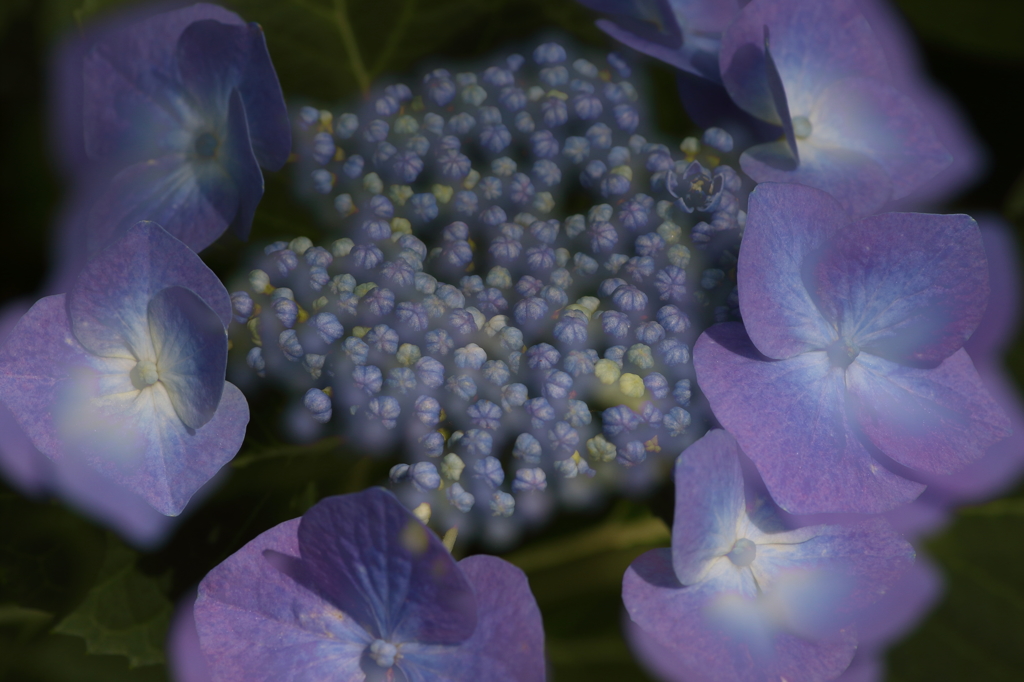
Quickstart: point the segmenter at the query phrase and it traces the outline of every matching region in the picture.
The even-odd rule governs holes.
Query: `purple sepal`
[[[380,488],[322,500],[301,518],[286,522],[262,534],[214,569],[201,582],[194,614],[202,648],[214,679],[220,682],[295,679],[364,680],[364,673],[413,680],[518,680],[537,682],[544,680],[543,629],[539,612],[523,573],[503,560],[485,556],[473,556],[456,564],[449,556],[436,555],[433,546],[441,543],[390,494]],[[358,574],[372,593],[344,597],[365,613],[371,601],[412,599],[429,612],[437,605],[436,633],[419,632],[430,639],[455,635],[453,623],[440,620],[456,598],[459,602],[467,589],[475,611],[469,635],[456,645],[430,644],[367,632],[354,617],[337,609],[337,580]],[[436,566],[443,576],[457,575],[456,594],[436,594],[440,601],[432,606],[421,600],[432,588],[422,592],[419,585],[406,583],[374,570],[390,560],[391,568],[436,585],[437,577],[429,572]],[[393,668],[376,663],[370,646],[378,638],[394,646]],[[307,552],[306,542],[324,543],[324,552]],[[405,625],[394,623],[398,628],[413,631],[407,615]],[[346,538],[362,544],[342,548]],[[427,620],[418,617],[419,626],[428,626]],[[416,565],[429,571],[416,574]],[[306,525],[313,512],[314,524]]]
[[[643,630],[642,634],[670,650],[682,670],[693,671],[694,675],[683,679],[714,679],[720,682],[776,682],[781,678],[798,682],[834,678],[849,665],[856,647],[856,639],[852,631],[844,630],[815,642],[787,633],[777,633],[766,646],[750,646],[743,638],[732,635],[727,629],[717,628],[707,614],[715,597],[721,594],[715,584],[707,582],[684,588],[674,575],[669,549],[649,551],[635,560],[627,570],[623,582],[623,600],[630,616]]]
[[[159,291],[150,300],[148,307],[149,328],[161,381],[178,416],[187,427],[197,430],[209,422],[219,405],[225,385],[224,377],[227,358],[226,333],[221,321],[209,306],[193,292],[180,286],[172,286]]]
[[[150,347],[148,336],[148,305],[153,296],[167,287],[180,286],[192,291],[214,311],[226,329],[231,320],[230,297],[218,278],[194,252],[155,223],[141,222],[132,227],[122,239],[106,249],[86,266],[68,295],[68,308],[76,339],[89,351],[101,356],[129,358],[128,350],[135,348],[142,350]]]
[[[724,85],[739,106],[757,117],[784,127],[786,143],[761,144],[746,151],[741,158],[742,168],[757,181],[798,182],[828,191],[853,213],[864,216],[876,211],[890,199],[905,197],[950,165],[951,157],[913,101],[894,89],[881,46],[852,0],[833,2],[756,0],[745,7],[723,35],[720,59]]]
[[[845,211],[832,199],[818,190],[798,185],[763,185],[752,191],[748,203],[748,216],[737,268],[739,303],[747,331],[759,351],[774,359],[784,359],[809,350],[827,347],[836,337],[836,332],[820,314],[804,280],[805,262],[816,255],[849,220]]]
[[[837,331],[840,338],[852,342],[859,350],[897,362],[919,366],[935,365],[961,348],[982,319],[989,293],[986,257],[977,225],[969,216],[889,213],[865,218],[841,228],[817,259],[805,258],[804,267],[813,270],[808,283],[821,314]]]
[[[173,614],[166,642],[167,664],[174,682],[213,682],[213,678],[201,649],[194,616],[194,609],[197,593],[194,588],[180,598]]]
[[[302,561],[312,583],[324,597],[377,638],[433,644],[458,644],[473,634],[477,619],[476,599],[470,585],[441,541],[387,491],[375,488],[335,498],[328,504],[315,505],[304,515],[298,532]]]
[[[759,353],[739,323],[722,323],[709,328],[695,343],[693,359],[698,381],[710,403],[716,419],[735,436],[741,448],[755,463],[775,501],[788,512],[805,514],[830,512],[879,513],[913,500],[924,490],[924,486],[893,474],[873,458],[858,439],[847,414],[844,372],[831,366],[825,351],[804,352],[789,359],[773,361]]]
[[[171,101],[165,99],[169,87],[172,94],[177,68],[175,61],[178,41],[185,30],[194,22],[208,20],[245,26],[239,15],[216,5],[200,3],[191,6],[155,15],[130,25],[111,22],[111,26],[97,35],[76,76],[83,81],[83,120],[79,135],[84,128],[86,153],[93,158],[109,158],[129,154],[133,160],[158,155],[154,144],[161,139],[160,133],[180,128]]]
[[[807,526],[784,532],[767,532],[773,524],[769,508],[754,506],[754,517],[736,504],[745,497],[737,442],[725,431],[713,430],[685,450],[675,473],[680,502],[674,517],[673,548],[645,553],[630,566],[623,583],[623,599],[630,616],[648,636],[675,654],[682,670],[693,672],[695,678],[723,681],[832,679],[848,666],[856,647],[854,622],[901,578],[913,562],[914,550],[880,516],[855,523]],[[700,557],[705,569],[689,586],[679,582],[675,556],[683,557],[684,570],[693,566],[694,553],[686,550],[703,545],[719,548]],[[700,527],[712,535],[707,543],[693,542]],[[670,651],[656,651],[662,663]]]
[[[258,24],[239,25],[213,20],[201,20],[189,25],[178,40],[176,49],[178,73],[183,84],[198,100],[218,103],[222,112],[233,90],[238,89],[247,116],[252,148],[259,166],[276,171],[286,162],[290,151],[290,126],[281,88],[267,49],[263,32]]]
[[[276,568],[265,556],[274,553],[299,560],[298,529],[301,519],[293,519],[262,533],[207,574],[200,584],[194,610],[201,648],[216,682],[246,682],[294,679],[297,664],[309,679],[364,679],[359,664],[363,651],[373,638],[353,620]]]
[[[457,563],[476,594],[478,609],[477,624],[472,636],[455,647],[433,646],[406,647],[410,663],[438,675],[437,679],[474,681],[478,680],[540,682],[545,679],[544,636],[542,619],[525,575],[520,569],[497,557],[476,554]]]
[[[889,472],[871,453],[876,449],[899,464],[925,472],[950,473],[981,457],[985,449],[1009,434],[1009,422],[961,348],[981,318],[988,293],[986,260],[976,224],[968,217],[888,213],[851,222],[834,198],[819,190],[796,185],[765,184],[751,194],[745,237],[738,258],[739,303],[747,329],[735,324],[714,326],[695,344],[693,364],[718,419],[733,432],[758,467],[777,502],[791,513],[885,511],[916,496],[920,488]],[[830,458],[829,473],[815,473],[814,457]],[[779,434],[777,438],[761,438],[757,431]],[[850,487],[841,485],[842,476],[850,476]]]
[[[735,439],[722,430],[713,430],[684,451],[677,460],[674,478],[676,485],[674,522],[672,532],[672,563],[677,579],[684,585],[700,582],[712,561],[730,552],[736,538],[736,528],[745,508],[742,473],[740,469],[739,451]]]
[[[990,394],[966,352],[962,348],[933,368],[925,369],[904,366],[864,353],[848,368],[846,379],[851,411],[863,432],[872,443],[896,462],[914,469],[931,473],[950,474],[982,456],[987,448],[1010,434],[1008,418]]]

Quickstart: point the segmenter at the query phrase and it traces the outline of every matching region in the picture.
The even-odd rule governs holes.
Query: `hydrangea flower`
[[[260,167],[276,170],[285,163],[291,146],[286,107],[261,28],[220,7],[201,3],[104,31],[69,70],[67,77],[80,79],[81,113],[65,123],[83,132],[86,162],[77,172],[85,182],[98,171],[114,173],[96,200],[84,225],[84,241],[90,257],[140,219],[154,220],[197,252],[215,240],[230,226],[239,237],[246,238],[264,186]]]
[[[431,71],[419,87],[379,92],[358,114],[301,109],[297,121],[299,187],[342,238],[316,245],[306,238],[270,244],[246,291],[236,292],[236,318],[248,324],[255,344],[246,357],[256,373],[302,389],[308,438],[329,422],[376,452],[401,443],[403,461],[391,473],[400,495],[411,507],[443,501],[433,509],[437,527],[458,524],[463,534],[513,538],[516,516],[536,523],[554,508],[536,501],[545,491],[578,506],[597,500],[606,484],[637,491],[659,481],[667,462],[703,430],[701,415],[691,415],[691,345],[698,332],[691,321],[705,306],[728,316],[730,252],[719,256],[719,246],[736,238],[744,218],[740,177],[724,160],[731,141],[725,131],[712,131],[705,145],[689,137],[678,153],[639,135],[643,100],[630,81],[616,78],[616,60],[571,59],[564,46],[547,42],[525,59],[514,54],[478,72]],[[413,180],[397,167],[392,149],[414,154],[424,163]],[[592,196],[590,208],[567,216],[565,196]],[[499,150],[489,148],[490,129],[501,125],[513,143]],[[700,248],[718,240],[707,256],[691,254],[686,232]],[[471,164],[451,177],[456,151]],[[565,119],[548,116],[566,101]],[[614,467],[620,471],[602,478],[597,471]],[[402,108],[388,104],[401,94]]]
[[[0,349],[0,399],[12,413],[34,447],[59,464],[67,459],[90,467],[139,496],[164,515],[177,515],[191,498],[239,449],[248,419],[247,403],[239,390],[224,380],[227,356],[226,327],[231,318],[230,300],[222,284],[192,251],[153,222],[132,227],[125,236],[104,250],[83,269],[70,293],[42,298],[21,319]]]
[[[525,682],[544,680],[543,628],[539,611],[523,572],[497,557],[478,555],[456,562],[440,540],[387,491],[373,487],[362,492],[323,499],[302,516],[264,532],[209,573],[201,583],[194,611],[201,646],[213,678],[221,682],[310,678],[360,681],[366,679],[400,679],[430,681],[515,680]]]
[[[767,506],[751,507],[745,499],[739,446],[727,431],[713,430],[683,452],[676,465],[676,500],[671,549],[649,551],[631,564],[624,577],[623,598],[630,617],[643,631],[642,635],[671,650],[682,678],[748,682],[785,679],[795,682],[835,678],[851,663],[858,641],[851,625],[860,612],[887,592],[913,563],[914,550],[879,517],[848,525],[817,525],[782,531]]]
[[[987,267],[978,227],[970,217],[891,213],[856,220],[825,192],[800,185],[763,184],[750,195],[750,212],[738,262],[739,305],[744,322],[716,325],[704,333],[695,346],[695,364],[700,385],[719,421],[730,430],[758,467],[775,501],[792,513],[885,511],[917,497],[923,486],[893,472],[884,464],[890,459],[904,467],[934,473],[952,473],[982,455],[987,447],[1008,435],[1008,419],[988,393],[963,346],[981,319],[988,296]]]
[[[905,197],[944,169],[952,159],[913,100],[893,87],[883,49],[853,0],[822,2],[815,0],[755,0],[747,5],[724,33],[719,57],[723,82],[732,99],[743,109],[762,120],[782,127],[785,139],[751,147],[741,155],[741,166],[755,181],[797,182],[822,189],[833,195],[847,210],[860,215],[871,214],[890,200]]]

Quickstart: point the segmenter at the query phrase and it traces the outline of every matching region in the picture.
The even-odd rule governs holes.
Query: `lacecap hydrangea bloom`
[[[623,598],[630,617],[641,629],[634,637],[653,639],[664,659],[674,660],[678,679],[752,682],[786,680],[797,682],[834,679],[848,667],[858,646],[854,622],[864,609],[884,595],[913,564],[914,549],[878,516],[855,524],[817,525],[785,530],[765,501],[747,503],[738,445],[729,433],[714,429],[680,455],[675,473],[676,500],[671,549],[653,550],[641,556],[627,570],[623,584]]]
[[[305,420],[340,424],[346,437],[379,450],[401,442],[405,461],[391,475],[412,507],[443,496],[443,507],[465,513],[475,509],[491,527],[516,511],[542,518],[552,507],[535,494],[553,486],[569,504],[585,504],[602,488],[587,482],[592,478],[625,489],[642,489],[661,479],[670,459],[703,430],[700,413],[692,430],[690,346],[708,316],[729,316],[730,258],[689,248],[734,239],[743,220],[743,187],[735,171],[720,162],[732,141],[721,129],[684,143],[682,154],[638,135],[641,99],[615,56],[604,69],[585,59],[570,60],[562,45],[539,45],[529,61],[516,54],[478,73],[429,72],[416,94],[404,85],[389,86],[359,114],[301,110],[302,189],[316,200],[327,224],[345,236],[317,247],[305,237],[269,245],[260,268],[249,273],[249,290],[233,293],[237,321],[247,323],[255,341],[246,358],[255,371],[304,389]],[[567,215],[564,204],[575,195],[590,203],[585,212]],[[444,520],[466,529],[467,520],[455,515]]]
[[[41,298],[17,323],[0,349],[0,398],[37,449],[59,464],[67,459],[89,467],[139,496],[164,515],[179,515],[192,495],[240,449],[249,415],[246,401],[239,390],[225,380],[228,345],[226,328],[231,318],[230,297],[218,279],[189,248],[154,223],[140,223],[86,265],[69,293]]]
[[[949,475],[984,454],[986,448],[1009,434],[1009,420],[987,391],[963,345],[980,322],[989,295],[987,262],[978,226],[969,216],[889,213],[856,220],[827,193],[805,186],[762,183],[750,196],[748,220],[739,255],[737,278],[742,322],[712,326],[697,342],[694,358],[700,385],[718,419],[756,464],[775,501],[792,513],[883,512],[916,498],[924,487],[893,466]]]
[[[63,152],[75,182],[87,187],[88,198],[72,217],[62,236],[68,262],[93,254],[140,220],[153,220],[197,252],[215,241],[229,226],[244,240],[264,189],[261,168],[280,169],[290,153],[290,127],[283,97],[260,27],[219,6],[201,3],[124,24],[123,18],[86,34],[82,44],[64,52],[68,63],[59,67],[62,86],[56,92],[61,125],[63,142],[72,149]]]
[[[200,643],[210,675],[215,682],[297,679],[367,680],[537,682],[545,679],[543,628],[539,610],[522,571],[495,556],[476,555],[456,562],[441,541],[388,491],[373,487],[367,491],[323,499],[301,516],[264,532],[209,573],[201,583],[194,609]]]

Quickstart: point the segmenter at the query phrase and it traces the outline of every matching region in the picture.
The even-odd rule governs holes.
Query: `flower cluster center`
[[[378,639],[371,643],[369,650],[371,658],[382,668],[389,668],[393,666],[398,653],[398,649],[395,645],[380,639]]]
[[[159,380],[159,372],[155,363],[149,360],[140,360],[131,371],[130,375],[133,385],[138,389],[143,389],[153,385]]]
[[[195,152],[198,157],[205,159],[211,159],[216,155],[219,145],[219,140],[213,133],[205,132],[197,136],[194,145]]]
[[[859,354],[860,350],[857,346],[847,339],[837,339],[827,350],[828,357],[833,366],[845,370],[856,358]]]

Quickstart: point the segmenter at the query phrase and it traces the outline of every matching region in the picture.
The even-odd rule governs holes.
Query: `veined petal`
[[[839,329],[841,337],[859,349],[900,363],[935,364],[962,347],[981,320],[989,294],[987,265],[981,237],[975,222],[969,216],[891,213],[867,217],[846,227],[833,241],[816,264],[813,277],[818,307]]]
[[[807,263],[849,220],[835,199],[822,192],[801,185],[761,185],[751,193],[746,227],[740,251],[737,273],[740,305],[747,331],[759,351],[772,358],[783,359],[809,350],[827,348],[836,337],[836,331],[822,316],[810,295],[806,281]]]
[[[700,35],[684,34],[683,39],[676,48],[643,32],[638,35],[610,20],[600,19],[596,23],[599,28],[613,38],[631,48],[683,70],[713,81],[718,82],[717,63],[715,57],[719,42],[717,38]]]
[[[301,519],[293,519],[264,532],[212,570],[201,582],[194,612],[202,651],[222,682],[250,682],[267,681],[311,682],[325,679],[364,680],[359,663],[364,650],[373,638],[351,618],[276,568],[267,555],[273,553],[299,561],[298,529]]]
[[[719,65],[725,86],[740,107],[766,121],[780,124],[765,81],[764,58],[764,27],[769,29],[772,56],[784,86],[790,111],[793,116],[807,116],[820,95],[832,83],[843,78],[861,76],[888,81],[889,75],[883,52],[868,23],[851,0],[820,2],[816,0],[755,0],[747,5],[723,34]]]
[[[847,380],[853,411],[863,432],[885,454],[905,466],[934,473],[952,473],[982,456],[988,447],[1010,434],[1010,420],[988,393],[965,350],[961,349],[933,369],[922,369],[903,366],[863,352],[847,369]]]
[[[934,177],[952,162],[952,157],[936,136],[930,124],[911,99],[885,83],[867,78],[849,78],[835,82],[823,91],[808,116],[812,129],[810,138],[818,147],[847,149],[865,154],[882,167],[892,182],[894,199],[901,199]]]
[[[156,366],[160,382],[164,385],[177,415],[185,425],[193,429],[199,429],[211,419],[217,408],[224,389],[227,358],[227,334],[218,316],[204,301],[191,291],[178,285],[158,291],[149,302],[148,311],[149,328],[156,353]]]
[[[317,504],[304,515],[299,531],[302,560],[311,581],[323,596],[376,637],[393,641],[429,644],[458,644],[471,636],[477,623],[477,601],[470,584],[438,537],[429,530],[390,493],[380,488],[372,488],[359,493],[330,498]]]
[[[681,586],[675,578],[668,550],[653,550],[636,559],[626,573],[623,583],[623,600],[630,617],[643,630],[642,634],[671,649],[683,667],[701,676],[725,682],[776,682],[780,679],[799,680],[832,679],[848,666],[856,647],[856,641],[851,632],[843,631],[828,639],[813,641],[780,631],[767,621],[754,623],[749,617],[745,619],[746,631],[740,632],[733,629],[719,611],[723,596],[730,596],[714,580],[687,587]],[[734,605],[757,610],[755,600],[733,595]]]
[[[457,646],[408,644],[401,648],[402,658],[397,665],[412,680],[434,681],[501,682],[512,680],[519,682],[540,682],[545,679],[544,634],[540,613],[524,572],[507,562],[494,556],[476,555],[457,562],[472,586],[478,601],[478,621],[471,637]]]
[[[824,191],[833,197],[845,210],[854,215],[864,215],[876,211],[891,198],[892,182],[881,165],[862,153],[842,148],[816,145],[812,139],[796,139],[799,160],[797,164],[786,140],[757,145],[745,150],[740,158],[740,165],[745,172],[759,182],[794,183]]]
[[[879,513],[916,498],[925,487],[891,473],[872,458],[851,429],[846,414],[846,390],[842,371],[832,366],[824,352],[808,352],[787,360],[773,361],[758,353],[739,323],[726,323],[713,326],[698,339],[694,349],[694,363],[698,382],[709,401],[716,418],[733,434],[743,451],[754,461],[776,503],[791,513]]]
[[[155,360],[155,352],[151,346],[148,318],[148,302],[158,292],[170,286],[183,286],[196,294],[217,314],[225,328],[231,321],[230,297],[216,276],[195,253],[155,223],[143,222],[132,227],[123,238],[103,251],[84,268],[75,286],[68,295],[68,309],[75,338],[92,353],[117,357]]]
[[[676,576],[683,585],[691,585],[702,580],[713,562],[729,553],[737,538],[737,524],[745,510],[743,482],[736,441],[727,431],[713,430],[685,450],[678,458],[675,471],[676,497],[672,539],[672,563]]]

